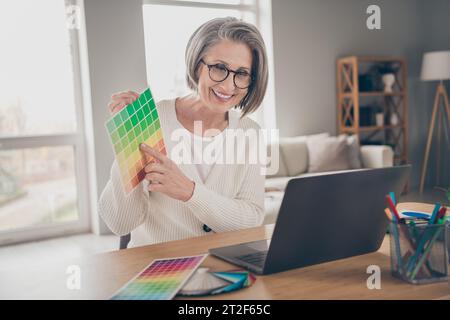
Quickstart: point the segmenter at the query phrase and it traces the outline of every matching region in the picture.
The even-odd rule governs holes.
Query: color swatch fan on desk
[[[184,286],[177,294],[181,296],[198,296],[215,295],[230,292],[248,287],[252,285],[256,281],[256,277],[248,271],[241,269],[219,272],[209,272],[209,268],[198,268],[192,277],[188,280]]]
[[[149,265],[133,279],[129,282],[110,299],[114,300],[169,300],[173,298],[183,286],[189,278],[205,259],[208,254],[202,255],[155,260]]]
[[[159,118],[155,104],[150,89],[146,89],[133,103],[125,107],[106,122],[106,127],[109,134],[119,168],[124,189],[127,195],[145,178],[144,166],[153,159],[146,158],[139,149],[140,143],[145,143],[151,147],[166,155],[166,151],[165,147]]]

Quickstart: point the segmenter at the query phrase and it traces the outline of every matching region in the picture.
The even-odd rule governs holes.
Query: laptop
[[[217,248],[209,249],[211,254],[226,261],[243,267],[257,274],[264,275],[373,252],[379,249],[384,238],[389,222],[384,212],[386,205],[386,195],[393,190],[397,196],[403,190],[410,173],[411,165],[384,168],[355,170],[340,172],[317,176],[302,177],[289,180],[287,185],[271,240],[264,240]]]

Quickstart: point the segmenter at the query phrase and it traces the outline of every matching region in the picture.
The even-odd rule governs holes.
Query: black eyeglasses
[[[213,65],[208,64],[202,60],[199,60],[208,67],[209,71],[209,75],[210,79],[216,82],[222,82],[227,79],[230,73],[233,73],[233,81],[235,86],[240,89],[245,89],[249,88],[253,81],[253,77],[248,73],[244,71],[234,71],[229,69],[223,64],[211,64]]]

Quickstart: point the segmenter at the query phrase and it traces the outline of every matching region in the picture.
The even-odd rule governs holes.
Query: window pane
[[[9,231],[15,229],[45,225],[61,222],[74,221],[78,219],[77,198],[74,164],[74,153],[72,147],[46,147],[30,149],[0,151],[0,231]]]
[[[184,55],[187,42],[194,31],[203,23],[213,18],[231,16],[254,23],[255,17],[253,13],[243,13],[237,10],[183,7],[152,5],[144,5],[144,19],[147,71],[150,86],[155,95],[156,100],[173,97],[180,96],[188,92],[188,90],[185,79],[185,64]],[[176,25],[172,21],[177,21]]]
[[[66,26],[66,14],[64,0],[47,0],[43,1],[29,0],[1,0],[0,5],[0,36],[2,48],[0,54],[0,136],[21,136],[26,135],[68,133],[76,131],[72,61],[69,32]]]

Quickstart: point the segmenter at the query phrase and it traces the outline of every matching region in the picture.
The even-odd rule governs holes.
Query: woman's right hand
[[[127,105],[133,103],[139,96],[139,94],[133,91],[128,90],[130,91],[125,91],[113,94],[111,97],[111,100],[108,105],[108,108],[111,114],[113,115],[120,111],[121,110]]]

